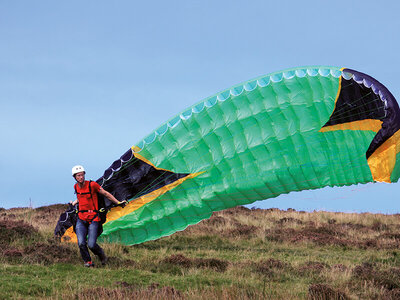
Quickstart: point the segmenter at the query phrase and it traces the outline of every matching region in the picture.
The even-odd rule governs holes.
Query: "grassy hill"
[[[98,264],[92,269],[84,268],[76,244],[59,243],[53,239],[53,231],[59,216],[65,209],[65,205],[55,205],[36,209],[18,208],[0,211],[0,299],[27,299],[31,298],[54,299],[212,299],[400,299],[400,215],[331,213],[327,212],[298,212],[293,210],[283,211],[276,209],[263,210],[257,209],[252,210],[240,207],[216,213],[211,218],[172,236],[134,246],[102,244],[110,259],[109,264],[104,267]]]

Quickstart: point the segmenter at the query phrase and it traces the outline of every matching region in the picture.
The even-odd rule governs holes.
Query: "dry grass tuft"
[[[20,250],[16,248],[11,247],[7,248],[3,248],[2,246],[3,249],[2,254],[4,257],[12,259],[13,258],[19,258],[23,256],[23,251]]]
[[[16,221],[9,219],[4,220],[0,220],[0,244],[8,244],[13,241],[27,238],[31,238],[33,236],[38,236],[39,234],[38,230],[23,221]]]
[[[328,285],[324,284],[311,284],[308,291],[309,293],[309,298],[313,300],[344,300],[349,299],[346,295],[346,294],[340,291],[335,290]]]
[[[214,226],[221,225],[223,226],[227,224],[227,222],[226,218],[214,214],[212,217],[203,221],[202,224],[206,226]]]
[[[212,269],[219,272],[225,272],[229,264],[227,261],[215,258],[198,258],[194,260],[194,265],[197,267],[207,268]]]
[[[266,239],[271,241],[282,242],[296,243],[309,242],[322,246],[330,245],[347,246],[354,246],[354,242],[350,240],[347,240],[340,237],[344,236],[339,232],[330,230],[329,228],[323,227],[313,227],[309,226],[309,227],[297,229],[289,228],[275,228],[266,232]]]
[[[313,274],[319,274],[325,270],[330,269],[330,267],[328,264],[316,261],[309,261],[299,266],[297,270],[300,275]]]
[[[290,267],[289,264],[288,264],[277,259],[269,258],[268,260],[259,262],[259,266],[263,268],[274,269],[287,269]]]
[[[388,290],[400,289],[400,268],[391,268],[387,270],[380,270],[376,268],[373,264],[369,263],[364,263],[361,265],[356,266],[353,270],[353,279],[360,281],[369,282],[378,287],[382,287]]]
[[[71,249],[70,245],[65,245],[52,242],[44,243],[38,242],[32,244],[28,246],[23,250],[23,254],[25,262],[30,263],[37,263],[46,265],[56,263],[73,263],[77,261],[76,256],[76,252]]]
[[[277,221],[276,220],[276,224],[281,225],[289,223],[293,223],[298,224],[300,225],[304,223],[304,222],[298,219],[291,217],[286,217],[282,218]]]
[[[110,268],[136,268],[139,266],[137,262],[131,259],[127,259],[113,256],[109,256],[108,259],[107,266]]]
[[[255,236],[256,233],[259,228],[259,227],[251,225],[236,223],[234,228],[230,229],[225,232],[224,236],[235,237],[245,237],[249,238]]]
[[[336,271],[344,272],[348,270],[348,267],[342,264],[336,264],[331,267],[332,269],[333,270],[338,270]]]
[[[277,259],[270,258],[266,260],[262,260],[258,262],[249,263],[252,267],[253,270],[257,273],[267,277],[267,278],[272,279],[276,278],[278,274],[283,274],[292,270],[292,269],[291,265],[282,261]]]
[[[56,263],[71,263],[76,262],[76,250],[71,250],[71,245],[59,244],[54,239],[50,238],[46,241],[43,237],[38,229],[22,220],[18,220],[18,216],[21,216],[20,213],[26,211],[22,209],[14,209],[15,214],[10,214],[2,215],[2,220],[0,220],[0,246],[1,244],[0,256],[7,261],[12,262],[21,262],[31,264],[42,264],[46,265]],[[11,219],[12,215],[16,220]]]
[[[222,212],[227,215],[238,215],[236,214],[244,215],[248,215],[246,216],[252,215],[255,210],[250,209],[243,206],[237,206],[223,211]]]
[[[385,293],[383,295],[382,299],[389,300],[396,300],[400,299],[400,288],[395,288],[397,289],[388,290],[390,291],[385,291]]]
[[[193,264],[192,260],[188,258],[181,254],[175,254],[177,255],[172,255],[162,260],[163,263],[174,264],[172,265],[177,265],[188,268],[192,266]]]
[[[175,254],[177,255],[172,255],[162,260],[161,263],[165,263],[180,266],[186,268],[207,268],[212,269],[219,272],[225,272],[229,264],[227,261],[215,258],[193,258],[195,259],[188,258],[181,254]]]
[[[79,299],[151,299],[166,299],[164,300],[184,299],[182,292],[178,290],[173,287],[167,286],[161,286],[157,283],[153,283],[146,288],[142,288],[135,285],[130,284],[126,282],[116,282],[115,284],[119,287],[113,288],[108,288],[102,287],[86,289],[78,293],[72,298]]]

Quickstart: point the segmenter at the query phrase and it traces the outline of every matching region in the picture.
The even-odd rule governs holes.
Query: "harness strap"
[[[105,208],[101,208],[98,210],[79,210],[79,201],[78,204],[78,213],[81,212],[81,213],[85,212],[89,212],[90,213],[94,212],[96,213],[92,220],[88,221],[90,223],[97,217],[101,218],[100,217],[100,213],[105,212],[106,210]],[[90,180],[89,183],[89,192],[82,193],[78,193],[76,188],[76,184],[74,185],[75,193],[81,195],[90,194],[91,199],[93,200],[92,194],[91,191],[91,184],[92,180]]]
[[[84,213],[82,212],[87,212],[91,213],[94,212],[98,213],[100,211],[96,210],[80,210],[77,212]]]
[[[88,213],[95,212],[96,212],[95,216],[91,219],[93,220],[87,221],[90,223],[97,217],[98,217],[101,210],[79,210],[79,201],[78,204],[78,213],[81,212],[81,213],[86,212],[90,212]],[[91,191],[91,184],[92,180],[89,180],[89,192],[79,193],[77,191],[76,186],[77,184],[74,185],[75,193],[76,194],[83,195],[90,194],[91,199],[93,200],[92,194]]]
[[[89,213],[93,212],[100,213],[100,212],[104,212],[105,210],[105,208],[102,208],[98,210],[78,210],[78,212],[91,212]]]
[[[77,191],[76,186],[77,184],[74,185],[75,194],[83,195],[88,194],[92,195],[91,194],[91,184],[92,180],[90,180],[89,183],[89,192],[79,193]]]

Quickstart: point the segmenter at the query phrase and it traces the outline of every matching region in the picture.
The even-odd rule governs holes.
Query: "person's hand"
[[[118,204],[118,206],[121,206],[122,208],[126,206],[128,202],[126,201],[128,200],[122,200],[124,201],[120,201]]]

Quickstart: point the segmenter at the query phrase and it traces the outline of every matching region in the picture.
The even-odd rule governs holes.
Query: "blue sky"
[[[73,179],[70,172],[72,166],[79,163],[86,166],[88,178],[97,179],[112,162],[162,123],[196,102],[231,86],[258,76],[292,67],[312,65],[325,65],[352,68],[368,74],[379,80],[399,99],[400,93],[398,74],[400,63],[399,17],[400,1],[242,1],[187,1],[0,1],[0,187],[1,191],[0,208],[28,206],[31,198],[34,207],[57,203],[65,203],[73,199]],[[300,210],[360,211],[395,213],[399,210],[399,184],[370,184],[347,187],[298,192],[254,204],[260,207],[294,208]]]

